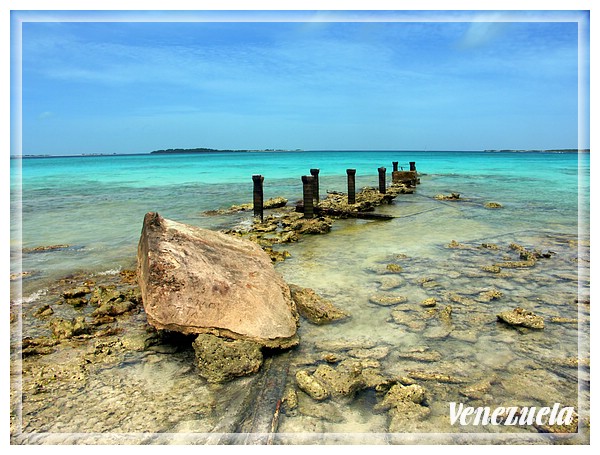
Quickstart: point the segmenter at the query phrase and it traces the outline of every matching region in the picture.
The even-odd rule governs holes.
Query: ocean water
[[[479,212],[462,207],[457,210],[478,225],[467,237],[477,238],[481,231],[498,233],[532,229],[577,233],[579,208],[584,222],[589,218],[589,154],[561,153],[416,152],[314,152],[276,153],[220,153],[200,155],[159,155],[103,156],[11,160],[11,248],[16,258],[20,248],[33,248],[48,245],[66,244],[73,247],[62,252],[40,253],[23,257],[22,269],[54,278],[74,270],[102,271],[128,266],[134,256],[144,214],[155,210],[165,217],[208,228],[218,228],[231,223],[230,219],[202,216],[204,211],[252,201],[252,174],[263,174],[265,198],[281,195],[294,202],[302,197],[301,175],[309,175],[309,168],[320,168],[321,191],[346,191],[345,168],[357,168],[356,187],[377,186],[377,167],[385,166],[391,179],[392,161],[397,161],[407,170],[409,161],[415,161],[423,182],[415,196],[398,200],[399,216],[407,215],[414,202],[441,193],[456,192],[475,202],[498,201],[508,210]],[[442,226],[450,230],[448,223],[433,224],[428,220],[427,232],[422,232],[418,243],[423,244],[435,239],[434,233]],[[13,272],[18,266],[18,261],[13,261]],[[578,194],[583,200],[578,205]]]
[[[333,326],[301,325],[300,336],[305,341],[297,351],[298,358],[317,356],[329,341],[367,339],[392,351],[381,363],[386,372],[400,376],[422,368],[479,380],[501,376],[500,386],[494,386],[484,402],[542,406],[549,400],[584,406],[590,394],[577,383],[578,370],[563,366],[566,359],[589,356],[589,312],[584,315],[576,300],[589,300],[589,153],[533,152],[409,152],[312,151],[308,152],[273,152],[33,158],[11,160],[11,273],[28,272],[21,282],[15,281],[10,292],[13,305],[38,306],[45,290],[54,281],[73,273],[103,274],[135,267],[137,244],[144,214],[152,210],[173,220],[213,229],[227,228],[251,219],[252,213],[210,216],[202,212],[252,201],[252,174],[263,174],[265,198],[283,196],[293,202],[302,199],[301,176],[319,167],[321,196],[327,191],[346,191],[346,168],[356,168],[356,187],[377,186],[377,167],[386,166],[390,182],[393,160],[406,169],[414,161],[422,179],[413,195],[399,195],[392,205],[379,207],[377,211],[395,216],[392,221],[338,220],[328,235],[304,237],[300,242],[284,246],[292,256],[275,266],[288,282],[312,288],[352,314],[351,321]],[[368,396],[342,411],[334,407],[324,412],[340,416],[326,418],[304,401],[306,412],[281,416],[281,433],[385,433],[385,418],[370,411]],[[452,306],[454,326],[449,337],[437,320],[420,314],[409,324],[391,314],[395,309],[368,303],[374,295],[405,295],[417,316],[419,302],[430,296]],[[521,306],[546,318],[579,318],[580,324],[548,324],[543,333],[525,334],[497,325],[495,313]],[[447,401],[460,400],[459,385],[431,385],[431,417],[407,431],[434,433],[459,431],[448,424]],[[517,270],[501,277],[480,271],[482,266],[508,259],[511,243],[552,253],[550,260],[540,260],[534,269]],[[431,366],[395,354],[413,349],[439,352],[442,359]],[[480,295],[491,288],[502,292],[502,298],[481,304]],[[21,254],[21,250],[52,245],[69,245],[65,249]],[[401,276],[389,276],[384,269],[391,262],[403,267]],[[461,201],[439,201],[435,194],[461,193]],[[141,425],[133,431],[169,431],[169,425],[147,428]],[[502,209],[485,209],[485,202],[500,202]],[[481,249],[481,243],[496,243],[498,251]],[[118,431],[98,424],[92,431]],[[466,247],[447,248],[452,239]],[[390,290],[390,278],[397,285]]]

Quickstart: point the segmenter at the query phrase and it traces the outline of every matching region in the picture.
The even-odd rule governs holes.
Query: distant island
[[[483,152],[537,152],[558,153],[562,153],[585,152],[590,152],[590,149],[546,149],[548,150],[542,149],[531,149],[527,150],[525,149],[521,150],[509,149],[488,149]]]
[[[94,153],[72,154],[59,155],[43,154],[34,154],[10,155],[10,159],[47,158],[65,158],[88,157],[125,156],[156,154],[199,154],[222,153],[266,153],[289,152],[341,152],[366,152],[366,150],[314,150],[292,149],[223,149],[201,148],[194,148],[188,149],[178,148],[176,149],[157,150],[152,152],[132,153]],[[539,153],[590,153],[590,148],[585,149],[488,149],[481,151],[488,153],[530,153],[534,152]],[[441,152],[452,152],[447,150],[394,150],[394,152],[428,153]],[[382,152],[387,151],[392,153],[392,150],[376,150]],[[472,150],[467,152],[473,152],[476,150]],[[462,151],[455,151],[459,153]]]
[[[292,150],[274,149],[252,150],[248,149],[244,150],[218,149],[206,148],[201,148],[185,149],[177,148],[179,149],[174,149],[158,150],[150,152],[152,154],[191,154],[214,153],[233,153],[231,152],[239,153],[262,152],[300,152],[304,150],[299,149]]]

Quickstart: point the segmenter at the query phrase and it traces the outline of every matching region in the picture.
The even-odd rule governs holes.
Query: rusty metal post
[[[303,196],[304,214],[304,218],[314,218],[314,200],[313,196],[314,176],[302,176],[303,188]]]
[[[409,170],[412,171],[416,171],[416,162],[409,162],[410,168]]]
[[[356,169],[347,169],[346,172],[347,172],[348,192],[348,204],[354,204],[356,203],[355,194],[355,181]]]
[[[317,204],[318,204],[320,199],[319,190],[319,175],[320,169],[310,169],[310,174],[314,177],[313,192],[313,197]]]
[[[398,163],[399,162],[396,161],[392,162],[393,168],[393,172],[397,172],[398,170]]]
[[[253,195],[253,199],[254,217],[260,217],[261,222],[265,221],[264,220],[263,201],[263,187],[264,177],[261,175],[253,175],[252,178],[254,184]]]
[[[387,193],[386,192],[386,168],[384,167],[380,167],[379,169],[378,167],[379,177],[379,192],[383,194]]]

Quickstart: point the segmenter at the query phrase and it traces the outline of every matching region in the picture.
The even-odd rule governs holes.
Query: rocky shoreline
[[[426,260],[397,253],[366,269],[375,284],[363,307],[388,314],[385,324],[398,329],[399,333],[418,336],[423,344],[400,346],[367,337],[339,337],[345,324],[356,323],[357,313],[309,288],[288,284],[298,315],[299,344],[282,347],[259,345],[252,341],[231,339],[218,333],[182,334],[171,330],[157,329],[149,323],[138,281],[140,271],[128,270],[105,276],[73,275],[55,283],[34,307],[11,305],[11,441],[16,444],[55,443],[80,443],[86,438],[75,433],[105,433],[105,441],[118,442],[111,434],[148,432],[133,438],[134,444],[163,443],[159,433],[182,434],[168,442],[229,443],[289,443],[285,436],[302,428],[305,432],[328,433],[330,428],[341,428],[349,415],[367,413],[369,432],[390,434],[433,431],[442,425],[442,403],[461,397],[474,405],[484,404],[500,392],[509,394],[531,385],[522,374],[529,370],[533,381],[549,381],[547,373],[577,383],[576,374],[589,375],[589,357],[566,356],[559,350],[551,357],[535,354],[554,339],[549,334],[577,332],[577,323],[589,324],[589,296],[582,301],[541,295],[545,307],[530,298],[551,281],[537,271],[555,269],[553,279],[576,284],[578,277],[570,272],[577,261],[585,261],[572,239],[556,239],[554,249],[528,247],[514,240],[502,243],[461,243],[454,241],[442,246],[449,259],[432,267]],[[262,223],[257,222],[225,231],[229,236],[247,239],[259,245],[275,262],[287,256],[278,246],[297,242],[305,235],[329,233],[335,220],[388,202],[375,191],[365,190],[356,207],[343,207],[343,198],[333,193],[319,204],[325,215],[310,219],[279,201]],[[464,370],[476,362],[455,357],[444,346],[479,343],[488,333],[519,353],[519,361],[506,365],[506,378],[501,373],[466,375]],[[518,435],[562,433],[541,443],[579,443],[578,437],[589,438],[589,421],[585,411],[569,428],[516,428]],[[80,417],[56,417],[56,409],[79,413]],[[152,380],[158,374],[167,375],[169,387]],[[520,298],[512,290],[521,286],[531,294]],[[540,389],[545,393],[558,383],[551,381]],[[537,404],[547,395],[534,394]],[[335,337],[315,336],[330,332]]]

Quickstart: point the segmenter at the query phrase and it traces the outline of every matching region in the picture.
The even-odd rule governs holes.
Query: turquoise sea
[[[165,217],[208,228],[221,228],[231,220],[204,216],[204,211],[252,201],[252,174],[263,174],[265,197],[284,196],[293,202],[302,198],[301,176],[309,174],[310,168],[320,168],[321,190],[346,191],[345,168],[357,168],[356,187],[377,186],[377,167],[385,166],[391,179],[392,161],[397,161],[407,169],[409,161],[414,161],[424,177],[416,195],[398,200],[395,215],[405,215],[414,202],[439,193],[457,192],[473,201],[497,201],[506,206],[507,210],[481,212],[470,206],[460,208],[462,217],[476,221],[478,231],[464,232],[466,238],[534,229],[576,234],[580,215],[584,229],[589,218],[589,154],[566,153],[486,152],[313,152],[217,153],[197,155],[129,155],[11,159],[11,248],[15,257],[20,248],[33,248],[46,245],[67,244],[73,247],[64,251],[24,256],[22,270],[39,272],[39,277],[55,277],[77,270],[101,271],[128,266],[134,258],[144,213],[155,210]],[[427,242],[430,233],[420,231],[419,240]],[[452,227],[442,218],[439,224],[452,231]],[[428,231],[439,231],[440,226],[429,225]]]
[[[302,324],[299,335],[316,343],[341,339],[371,338],[395,351],[417,348],[442,353],[439,370],[467,375],[475,368],[478,381],[486,375],[502,376],[501,386],[493,386],[483,403],[508,403],[542,405],[549,399],[580,407],[583,416],[590,393],[577,382],[578,370],[563,365],[552,367],[551,359],[589,358],[589,268],[590,153],[559,152],[385,151],[300,151],[156,155],[118,155],[11,159],[11,274],[28,273],[11,284],[11,304],[29,308],[39,305],[49,284],[72,273],[109,274],[135,267],[137,245],[145,212],[154,211],[173,220],[212,229],[222,229],[249,222],[253,213],[208,216],[202,212],[252,201],[252,174],[263,174],[265,198],[283,196],[293,203],[302,198],[301,176],[319,167],[321,198],[328,191],[346,191],[346,168],[357,169],[356,187],[377,186],[377,168],[384,166],[390,183],[393,160],[406,169],[414,160],[421,179],[414,194],[399,195],[393,204],[377,209],[395,217],[390,221],[338,220],[328,235],[303,237],[300,242],[284,246],[292,257],[275,265],[286,281],[311,288],[353,314],[352,321],[329,328]],[[379,269],[393,260],[406,271],[397,287],[414,303],[433,296],[453,305],[454,333],[440,337],[429,321],[406,326],[390,320],[390,309],[367,304],[370,296],[385,289]],[[337,420],[299,414],[281,417],[281,432],[365,433],[386,431],[380,417],[366,411],[368,404],[363,400]],[[553,253],[551,258],[531,269],[500,278],[481,274],[480,267],[489,263],[476,248],[483,243],[495,243],[508,255],[510,243]],[[577,302],[588,299],[588,313],[580,324],[548,324],[543,333],[530,335],[496,326],[495,313],[521,306],[549,319],[582,317]],[[447,422],[447,402],[458,399],[457,388],[432,388],[431,418],[409,432],[456,432]],[[169,431],[169,425],[146,428],[140,419],[139,428],[101,426],[88,429],[95,432]],[[455,295],[473,299],[492,288],[501,291],[503,298],[471,307]],[[382,363],[387,370],[402,375],[406,364],[391,354]],[[21,250],[54,245],[69,245],[62,249],[21,254]],[[460,193],[460,201],[440,201],[434,195]],[[471,248],[448,249],[447,245],[453,240]],[[500,202],[502,209],[485,209],[486,202]],[[409,363],[406,369],[424,367]],[[70,431],[66,423],[59,431]],[[423,285],[434,281],[439,287]]]

